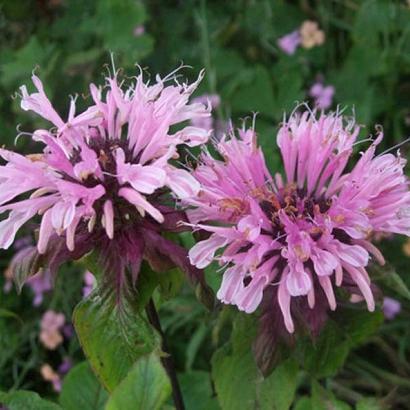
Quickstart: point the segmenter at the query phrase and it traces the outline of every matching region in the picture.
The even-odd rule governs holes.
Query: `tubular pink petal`
[[[161,223],[164,222],[164,218],[162,214],[155,208],[140,194],[136,191],[130,188],[121,188],[118,193],[118,195],[125,198],[129,202],[134,205],[143,209],[154,218],[157,222]]]
[[[278,292],[278,299],[279,305],[283,315],[285,326],[289,333],[294,333],[294,324],[291,315],[290,308],[291,300],[291,296],[288,291],[285,284],[286,275],[285,272],[279,285]]]
[[[212,261],[217,250],[224,246],[228,243],[227,239],[218,236],[214,234],[207,239],[199,242],[192,247],[189,252],[189,258],[191,263],[198,268],[202,269],[209,265]]]
[[[352,278],[359,288],[365,299],[369,311],[373,312],[375,309],[375,304],[373,295],[370,287],[362,273],[357,270],[356,268],[345,264],[344,267],[348,271]]]
[[[48,243],[50,238],[50,237],[54,231],[52,221],[52,208],[46,211],[43,216],[41,222],[39,233],[39,238],[37,244],[38,253],[43,254],[46,252]]]
[[[176,195],[178,198],[183,199],[193,197],[198,194],[200,189],[200,185],[197,180],[190,175],[187,171],[178,169],[173,169],[168,172],[167,184],[170,188]]]
[[[329,277],[327,276],[319,276],[318,279],[320,284],[326,295],[327,299],[328,300],[330,309],[334,311],[336,308],[336,301],[331,281]]]
[[[105,220],[105,228],[107,235],[110,239],[114,239],[114,212],[113,208],[112,201],[108,200],[104,202],[104,210],[103,208]]]

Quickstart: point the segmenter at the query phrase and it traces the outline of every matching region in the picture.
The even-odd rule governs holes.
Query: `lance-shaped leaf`
[[[400,276],[395,270],[393,266],[389,265],[380,266],[373,264],[371,267],[372,278],[391,290],[398,293],[401,296],[409,300],[410,300],[410,291],[406,284]]]
[[[60,397],[60,402],[64,410],[75,410],[79,409],[84,410],[102,410],[107,400],[108,396],[107,392],[101,385],[96,378],[87,362],[82,362],[71,369],[69,373],[65,376]]]
[[[31,391],[21,390],[5,393],[0,393],[0,408],[3,408],[11,410],[62,410],[62,408],[56,404],[50,401],[41,398],[37,393]]]
[[[37,273],[41,268],[41,256],[39,255],[35,246],[29,246],[22,249],[15,254],[12,259],[9,266],[13,279],[17,288],[18,292],[20,292],[23,286],[29,277]]]
[[[106,406],[106,410],[120,410],[124,409],[143,410],[157,410],[162,409],[165,402],[171,394],[171,386],[166,372],[162,366],[158,355],[152,354],[144,356],[139,359],[125,378],[113,392]]]
[[[159,348],[160,344],[160,337],[147,321],[140,310],[137,302],[139,297],[137,289],[130,284],[131,280],[124,275],[121,279],[121,292],[117,286],[105,286],[97,288],[88,298],[79,303],[74,312],[74,325],[82,347],[96,375],[108,391],[112,392],[117,385],[122,381],[136,361],[142,356]]]
[[[223,410],[235,410],[272,409],[283,410],[290,409],[298,383],[297,375],[298,367],[293,357],[282,362],[274,370],[269,377],[264,378],[257,366],[252,353],[251,345],[256,333],[254,317],[241,315],[235,320],[231,342],[224,346],[215,353],[212,359],[212,373],[219,404]]]

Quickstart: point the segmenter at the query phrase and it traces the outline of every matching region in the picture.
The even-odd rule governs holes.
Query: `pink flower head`
[[[301,43],[301,38],[299,30],[296,30],[283,36],[278,39],[277,43],[279,48],[285,53],[289,55],[293,55],[295,52],[297,48]]]
[[[37,91],[30,94],[25,86],[21,87],[23,109],[33,111],[54,125],[50,130],[40,129],[33,132],[32,139],[44,145],[43,153],[25,156],[0,148],[0,155],[7,163],[0,168],[0,214],[9,213],[0,223],[0,248],[8,248],[13,242],[16,234],[22,225],[37,215],[41,216],[37,250],[48,257],[50,270],[54,271],[65,260],[78,258],[96,247],[100,250],[107,265],[117,263],[114,271],[123,272],[124,264],[132,265],[135,278],[143,255],[148,259],[160,254],[167,255],[176,264],[183,260],[181,248],[169,241],[159,239],[161,230],[175,230],[177,221],[184,218],[184,212],[175,210],[175,200],[196,195],[200,186],[188,171],[176,167],[172,160],[178,158],[178,147],[185,145],[192,147],[207,142],[209,132],[200,128],[182,123],[198,118],[207,118],[210,114],[210,108],[200,103],[188,103],[203,74],[193,84],[177,83],[174,72],[163,79],[158,76],[151,84],[145,82],[141,73],[127,86],[115,76],[107,78],[105,88],[99,88],[91,83],[90,90],[93,102],[84,112],[76,114],[76,100],[72,99],[66,121],[58,114],[47,97],[40,79],[34,74],[32,78]],[[177,124],[182,124],[175,133],[170,129]],[[189,264],[183,263],[185,270],[189,268]]]
[[[328,109],[332,104],[334,94],[335,90],[333,86],[329,85],[330,86],[324,86],[321,82],[317,82],[310,88],[309,92],[309,96],[314,97],[315,106],[319,109]]]
[[[276,139],[283,159],[285,176],[278,174],[272,177],[266,167],[263,155],[256,143],[256,135],[252,129],[239,131],[239,138],[232,133],[215,146],[224,160],[215,159],[208,151],[204,153],[194,174],[202,188],[198,196],[187,201],[196,208],[188,215],[194,227],[211,233],[208,238],[197,243],[189,252],[191,263],[203,269],[214,260],[227,267],[217,296],[224,303],[236,305],[240,310],[251,313],[264,301],[264,306],[282,312],[282,322],[290,334],[294,332],[294,316],[300,317],[316,331],[321,325],[327,309],[335,310],[337,304],[334,288],[342,286],[351,293],[363,296],[369,311],[376,309],[369,276],[366,269],[371,257],[384,264],[382,253],[369,241],[371,232],[388,232],[410,235],[410,196],[407,179],[403,172],[405,160],[390,153],[375,156],[375,151],[383,136],[380,130],[376,139],[349,172],[346,168],[359,132],[359,127],[337,114],[321,115],[305,112],[301,115],[295,114],[282,124]]]

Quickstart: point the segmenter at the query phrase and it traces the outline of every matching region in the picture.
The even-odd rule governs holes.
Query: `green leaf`
[[[19,316],[15,313],[7,309],[0,308],[0,317],[7,318],[12,318],[18,321],[22,324],[23,324],[23,321],[20,316]]]
[[[318,382],[314,381],[312,384],[312,396],[311,401],[312,409],[319,410],[326,410],[330,409],[335,410],[350,410],[351,408],[348,404],[337,399],[330,390],[322,387]]]
[[[313,410],[312,404],[312,400],[308,397],[304,396],[297,401],[294,407],[294,410]]]
[[[126,375],[138,358],[160,347],[160,337],[142,315],[137,304],[138,296],[137,292],[131,289],[117,300],[118,296],[114,290],[97,288],[89,297],[78,304],[73,315],[75,328],[83,349],[96,375],[110,393]]]
[[[378,331],[377,330],[384,321],[384,316],[381,311],[369,312],[367,310],[351,308],[351,309],[346,308],[346,309],[341,310],[337,316],[337,320],[347,338],[351,348],[354,348],[365,342]]]
[[[260,391],[260,401],[266,409],[285,410],[289,409],[293,402],[297,387],[298,365],[294,358],[290,358],[278,365],[271,375],[262,383]]]
[[[356,405],[356,410],[382,410],[386,408],[385,406],[382,406],[380,402],[376,398],[372,398],[368,397],[370,398],[364,398],[358,401]]]
[[[400,276],[395,270],[393,266],[386,264],[388,265],[383,266],[373,265],[370,270],[374,280],[379,282],[389,289],[394,291],[401,296],[409,300],[410,300],[410,291],[406,284]]]
[[[216,410],[220,409],[217,401],[213,396],[213,390],[212,390],[210,374],[204,371],[189,371],[191,372],[184,373],[179,376],[179,380],[184,401],[185,406],[187,410]]]
[[[0,80],[3,85],[12,89],[15,85],[15,84],[23,79],[25,80],[29,78],[34,68],[40,66],[43,68],[42,73],[43,76],[52,69],[52,67],[55,61],[51,56],[54,46],[50,44],[41,44],[34,34],[25,45],[21,49],[16,50],[11,61],[2,63],[2,75],[0,76]]]
[[[327,377],[335,375],[339,369],[344,363],[348,355],[350,346],[339,327],[333,321],[329,320],[320,335],[317,341],[312,345],[307,347],[305,353],[305,368],[313,375],[318,378]]]
[[[167,375],[161,364],[159,357],[155,354],[151,354],[142,357],[137,361],[130,372],[114,391],[111,396],[106,406],[106,410],[122,410],[126,409],[141,410],[153,410],[160,409],[171,394],[171,386]]]
[[[305,92],[303,89],[303,79],[301,70],[299,66],[294,64],[294,63],[288,65],[287,60],[280,62],[274,66],[273,73],[274,86],[276,90],[275,99],[275,111],[274,113],[277,119],[282,118],[284,112],[291,112],[294,108],[297,102],[303,101],[305,97]]]
[[[294,359],[289,359],[276,368],[268,378],[264,379],[257,367],[253,356],[251,347],[255,332],[255,321],[251,316],[247,317],[240,315],[235,321],[231,342],[217,351],[212,358],[212,373],[219,402],[223,410],[245,409],[243,410],[258,408],[267,410],[272,408],[280,410],[288,409],[292,403],[298,382],[297,373],[297,366]]]
[[[29,277],[37,273],[41,268],[41,262],[42,256],[37,252],[37,248],[33,246],[24,250],[20,252],[14,260],[12,260],[10,268],[12,272],[14,282],[16,286],[18,292],[20,293],[24,285]]]
[[[152,37],[146,34],[136,37],[134,34],[134,29],[145,21],[146,17],[145,7],[141,1],[129,0],[102,0],[98,2],[96,17],[96,30],[103,39],[105,48],[115,53],[121,52],[127,55],[129,61],[136,61],[147,55],[153,49],[153,41]]]
[[[102,387],[96,378],[87,362],[83,362],[75,366],[67,375],[64,380],[60,397],[60,402],[64,410],[96,410],[103,409],[108,397],[106,390]]]
[[[160,287],[161,296],[166,300],[170,299],[176,296],[179,292],[184,282],[185,277],[179,268],[175,268],[168,271],[169,272],[161,273],[157,274],[158,279]]]
[[[8,410],[62,410],[60,406],[52,402],[42,399],[37,393],[29,391],[19,390],[21,391],[15,391],[8,393],[4,393],[0,395],[0,404],[6,405]]]
[[[272,82],[269,71],[261,65],[258,65],[251,69],[245,70],[237,74],[238,80],[237,87],[231,98],[233,109],[244,113],[259,112],[271,118],[274,114],[274,103]]]

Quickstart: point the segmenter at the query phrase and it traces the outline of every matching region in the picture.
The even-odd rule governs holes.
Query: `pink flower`
[[[280,49],[284,52],[289,55],[293,55],[300,44],[301,42],[301,37],[299,31],[300,30],[296,30],[292,32],[283,36],[278,39],[277,43]]]
[[[333,86],[330,85],[325,87],[322,83],[318,82],[313,84],[309,91],[309,96],[314,97],[315,106],[319,109],[325,109],[329,108],[332,104],[332,102],[335,90]]]
[[[41,366],[40,372],[44,380],[50,382],[52,385],[55,392],[60,392],[62,387],[62,381],[60,376],[49,364],[45,364]]]
[[[384,264],[382,253],[370,242],[370,232],[387,232],[410,235],[410,196],[407,179],[403,172],[405,160],[398,155],[386,154],[375,156],[375,151],[383,136],[380,130],[376,139],[349,172],[345,170],[359,132],[359,126],[337,114],[321,115],[317,118],[310,112],[292,115],[281,127],[276,139],[284,161],[285,179],[279,173],[272,177],[267,169],[253,129],[239,130],[239,138],[232,133],[217,144],[216,148],[223,160],[217,160],[208,152],[204,153],[194,174],[202,188],[199,195],[187,201],[196,208],[188,214],[194,228],[210,232],[208,239],[198,242],[189,252],[191,262],[202,269],[214,260],[227,267],[217,296],[224,303],[235,305],[241,310],[251,314],[265,300],[264,306],[274,315],[279,308],[288,333],[294,333],[294,315],[301,318],[316,332],[324,322],[326,309],[336,310],[337,303],[334,287],[342,286],[352,294],[362,295],[370,312],[375,306],[371,282],[366,268],[371,257]]]
[[[135,37],[139,37],[145,33],[145,29],[144,25],[141,24],[141,25],[136,26],[133,31],[134,38]]]
[[[41,321],[41,325],[40,340],[45,347],[50,350],[55,350],[63,341],[63,337],[60,331],[63,327],[65,323],[65,316],[61,313],[57,313],[49,309],[43,316]]]
[[[401,304],[398,300],[388,297],[384,297],[383,302],[383,312],[385,317],[389,320],[393,320],[397,314],[399,314],[401,310]]]
[[[210,108],[201,103],[189,103],[189,98],[202,78],[203,73],[194,84],[178,83],[174,73],[162,79],[158,76],[151,84],[145,83],[141,73],[127,86],[115,76],[107,78],[104,89],[91,84],[90,91],[93,102],[84,112],[76,115],[76,100],[72,99],[66,121],[55,110],[44,92],[43,85],[37,76],[32,77],[37,92],[29,94],[25,86],[21,87],[22,98],[21,108],[35,112],[54,125],[50,130],[40,129],[33,132],[32,139],[44,145],[43,153],[25,156],[0,148],[0,155],[7,163],[0,167],[0,215],[9,213],[0,223],[0,248],[8,249],[21,226],[37,215],[42,216],[37,244],[38,253],[45,256],[48,262],[47,267],[52,273],[66,260],[77,259],[95,248],[99,250],[107,270],[114,268],[118,275],[122,275],[126,265],[132,265],[134,280],[137,275],[142,257],[151,260],[154,255],[165,255],[168,260],[181,262],[184,249],[168,240],[161,241],[157,238],[163,230],[177,230],[176,223],[185,217],[184,212],[175,210],[175,201],[195,195],[200,186],[188,171],[176,167],[170,160],[178,158],[178,147],[182,145],[193,147],[207,142],[209,131],[191,125],[179,127],[174,133],[170,127],[210,115]],[[183,263],[185,271],[190,266]],[[149,236],[153,242],[147,244]]]
[[[27,280],[28,285],[34,293],[33,306],[38,306],[42,304],[43,300],[44,294],[52,289],[51,276],[48,270],[39,272]]]

